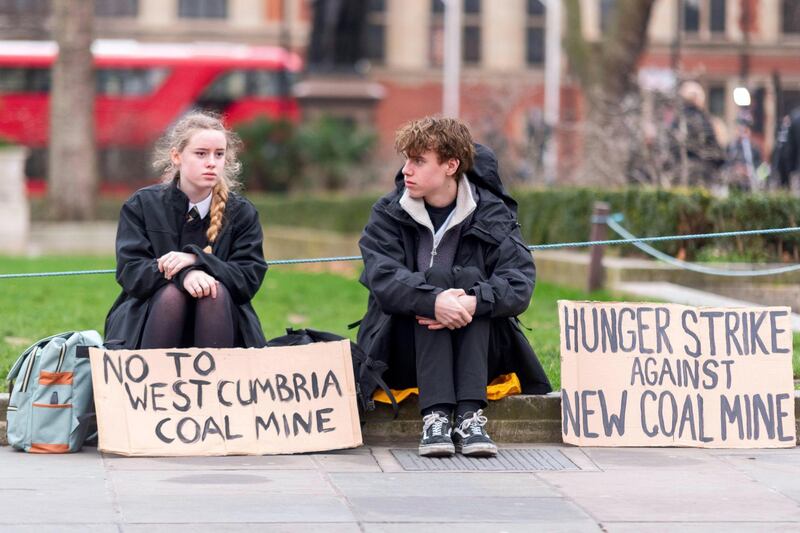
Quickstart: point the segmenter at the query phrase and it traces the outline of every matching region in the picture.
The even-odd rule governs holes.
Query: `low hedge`
[[[533,189],[517,190],[512,193],[519,203],[519,219],[525,239],[531,244],[544,244],[588,240],[594,201],[604,201],[610,204],[612,213],[623,213],[622,225],[638,236],[655,236],[770,228],[795,226],[800,218],[800,200],[785,194],[734,194],[726,198],[717,198],[702,190],[681,190],[669,191],[639,188],[612,190],[577,188],[556,188],[547,190]],[[370,207],[378,197],[375,193],[352,196],[328,197],[298,197],[250,196],[260,211],[264,224],[308,227],[347,233],[359,233],[368,219]],[[799,261],[800,232],[763,236],[686,240],[659,243],[656,247],[667,253],[695,260],[774,261]],[[636,254],[632,246],[618,247],[621,254]],[[617,237],[609,230],[609,238]]]
[[[631,187],[619,190],[575,188],[529,189],[516,190],[512,193],[519,203],[519,220],[525,238],[530,245],[589,240],[590,220],[594,202],[605,201],[610,204],[612,213],[623,213],[622,225],[638,236],[653,236],[787,227],[796,226],[800,218],[800,198],[795,198],[786,193],[764,194],[733,194],[726,198],[713,197],[705,190],[674,190],[670,191]],[[378,197],[378,192],[345,195],[305,195],[281,196],[252,193],[247,195],[259,210],[262,223],[269,226],[305,227],[344,233],[359,233],[367,222],[371,206]],[[672,241],[656,244],[661,251],[694,260],[777,261],[800,261],[800,232],[760,236]],[[101,219],[116,220],[123,198],[103,198],[97,210]],[[33,220],[44,218],[46,209],[40,199],[32,203]],[[636,254],[632,245],[615,248],[623,254]],[[609,238],[617,237],[609,230]]]

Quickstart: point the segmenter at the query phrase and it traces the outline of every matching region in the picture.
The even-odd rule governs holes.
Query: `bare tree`
[[[569,59],[571,71],[578,79],[588,103],[583,149],[583,181],[607,184],[624,183],[631,152],[630,143],[639,138],[641,100],[638,91],[636,73],[636,66],[647,45],[647,29],[655,0],[617,0],[601,41],[597,43],[588,43],[583,36],[580,0],[564,0],[567,18],[565,46]]]
[[[52,73],[50,104],[49,190],[50,213],[56,220],[80,220],[93,219],[95,212],[97,177],[94,114],[95,85],[91,49],[93,29],[94,0],[52,0],[53,32],[59,51]]]

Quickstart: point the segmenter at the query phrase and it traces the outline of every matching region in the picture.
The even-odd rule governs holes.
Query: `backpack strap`
[[[399,407],[395,397],[391,390],[382,378],[370,369],[370,372],[373,373],[373,377],[377,385],[380,386],[390,400],[393,409],[394,419],[397,419],[399,412]]]
[[[25,361],[27,360],[28,356],[34,354],[34,351],[43,347],[53,339],[61,337],[68,337],[74,333],[70,331],[68,332],[64,332],[41,339],[29,346],[20,356],[12,367],[5,379],[10,382],[16,379]]]

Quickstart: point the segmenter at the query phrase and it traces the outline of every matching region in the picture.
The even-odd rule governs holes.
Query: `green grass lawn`
[[[120,291],[112,274],[43,278],[0,279],[0,377],[4,377],[19,353],[35,340],[56,333],[69,330],[96,329],[102,333],[106,313]],[[329,273],[312,273],[277,266],[271,268],[260,291],[254,301],[254,306],[261,319],[267,338],[278,336],[288,327],[311,327],[334,332],[355,338],[355,330],[348,331],[346,325],[361,318],[366,308],[367,292],[357,281],[356,277]],[[555,388],[560,388],[559,332],[556,305],[557,299],[590,300],[613,300],[616,296],[606,292],[589,293],[539,282],[530,308],[521,318],[522,323],[533,330],[526,332]],[[0,258],[0,273],[41,272],[114,268],[113,258],[48,257],[35,259]],[[800,335],[794,334],[794,375],[799,376],[800,362],[798,355]]]

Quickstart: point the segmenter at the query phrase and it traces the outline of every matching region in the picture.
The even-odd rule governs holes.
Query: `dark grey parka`
[[[266,343],[262,328],[251,302],[260,287],[267,269],[263,254],[263,235],[256,208],[247,200],[234,193],[230,193],[225,212],[223,225],[210,254],[203,252],[199,246],[191,245],[179,248],[181,231],[189,204],[188,197],[174,183],[149,186],[134,193],[122,206],[118,226],[116,244],[116,279],[123,289],[106,317],[105,335],[106,341],[122,341],[120,348],[135,349],[139,348],[150,299],[159,289],[168,283],[175,283],[183,290],[183,277],[192,269],[203,270],[226,286],[238,310],[237,322],[243,347],[263,347]],[[167,280],[157,267],[157,257],[175,250],[196,254],[198,259],[197,264],[184,270],[172,280]]]
[[[522,238],[516,218],[516,203],[508,196],[499,180],[496,158],[489,148],[477,145],[475,168],[466,175],[475,186],[477,206],[471,218],[464,222],[453,268],[474,268],[479,272],[481,281],[472,288],[477,298],[476,316],[492,318],[489,349],[489,379],[511,372],[516,372],[525,394],[543,394],[553,390],[542,367],[515,318],[528,307],[534,287],[535,269],[532,257]],[[399,204],[404,188],[402,174],[398,173],[395,190],[383,197],[373,206],[370,217],[359,242],[365,267],[360,280],[369,290],[368,309],[360,325],[357,341],[369,358],[386,364],[414,360],[414,353],[392,357],[391,332],[393,315],[419,315],[433,317],[436,295],[442,290],[427,283],[423,273],[416,271],[417,249],[421,228]]]

